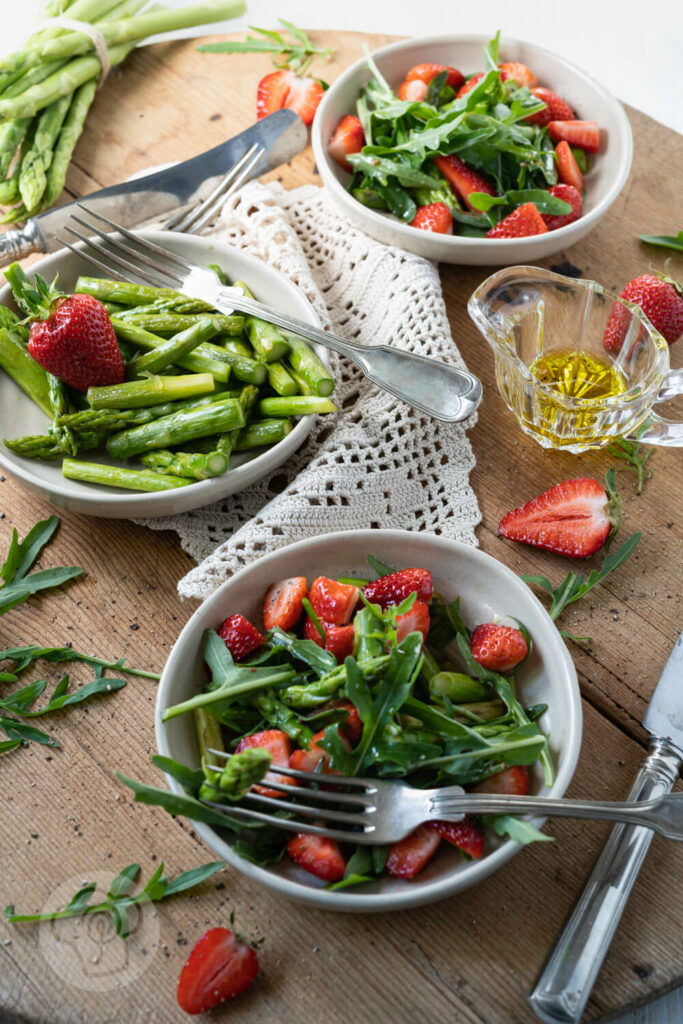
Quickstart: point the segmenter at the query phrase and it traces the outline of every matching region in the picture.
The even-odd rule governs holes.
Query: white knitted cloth
[[[442,424],[415,411],[367,381],[351,363],[331,353],[331,368],[337,383],[334,398],[341,412],[319,417],[307,441],[287,463],[246,490],[219,503],[177,516],[143,521],[152,529],[177,531],[183,548],[200,563],[177,584],[182,597],[205,598],[231,574],[268,552],[303,538],[340,530],[387,527],[433,532],[475,545],[474,528],[480,520],[479,506],[467,479],[475,460],[463,424]],[[423,258],[382,245],[356,230],[337,214],[322,189],[308,185],[289,192],[277,184],[262,185],[254,181],[227,202],[220,219],[207,234],[262,258],[292,280],[309,299],[324,325],[345,337],[363,342],[387,344],[464,365],[451,337],[436,266]]]

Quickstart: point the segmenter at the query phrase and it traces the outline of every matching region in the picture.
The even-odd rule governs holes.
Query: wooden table
[[[146,971],[126,987],[97,994],[71,986],[47,966],[36,928],[0,926],[0,1019],[61,1022],[169,1022],[187,1019],[175,1006],[176,978],[189,948],[205,928],[227,923],[230,910],[244,908],[251,935],[265,935],[260,981],[224,1014],[226,1020],[307,1024],[406,1024],[413,1021],[509,1024],[533,1019],[524,1000],[608,833],[608,826],[556,820],[549,827],[557,842],[529,847],[487,882],[455,898],[409,913],[363,917],[326,914],[277,899],[229,867],[190,898],[177,898],[158,908],[159,943],[147,951]],[[154,683],[133,678],[123,692],[51,720],[63,745],[59,752],[32,745],[2,759],[0,838],[0,904],[36,911],[66,878],[79,882],[137,859],[147,877],[162,857],[173,875],[211,858],[188,822],[131,802],[113,770],[163,785],[148,759],[155,749],[153,729]],[[569,793],[574,797],[623,798],[645,754],[646,735],[640,723],[656,681],[681,626],[680,452],[662,449],[652,456],[653,477],[638,497],[630,473],[619,474],[624,503],[624,537],[639,528],[644,538],[630,562],[564,618],[565,628],[595,641],[571,646],[582,688],[585,729],[581,759]],[[81,564],[86,574],[73,586],[15,609],[0,619],[0,645],[73,643],[75,647],[160,670],[171,645],[195,606],[179,602],[174,584],[192,566],[173,533],[158,533],[130,524],[63,513],[61,529],[42,564]],[[195,154],[246,127],[253,119],[256,84],[270,66],[265,58],[203,56],[188,42],[142,49],[114,73],[97,100],[71,170],[68,189],[75,195],[118,181],[146,166]],[[487,271],[447,266],[441,272],[454,337],[470,368],[485,382],[485,400],[471,438],[478,461],[471,479],[482,509],[480,546],[518,572],[542,572],[558,582],[567,565],[553,557],[505,542],[495,536],[501,514],[566,476],[604,473],[612,461],[607,453],[573,458],[543,451],[519,432],[496,392],[491,354],[466,314],[466,298]],[[681,138],[631,109],[637,154],[630,179],[617,202],[589,238],[547,264],[567,272],[592,277],[617,290],[664,256],[637,243],[638,232],[668,232],[683,219],[674,173],[683,163]],[[680,850],[656,837],[586,1012],[589,1020],[680,982],[682,901]],[[0,547],[4,550],[14,526],[22,533],[53,510],[9,478],[0,477]],[[336,58],[324,71],[329,81],[361,54],[362,34],[330,34],[318,40],[336,48]],[[310,150],[273,174],[289,186],[317,180]],[[369,38],[372,47],[391,41],[389,36]]]

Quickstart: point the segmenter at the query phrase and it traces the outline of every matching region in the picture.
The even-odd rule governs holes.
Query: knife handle
[[[0,234],[0,266],[5,266],[14,261],[20,260],[33,253],[43,251],[43,246],[34,220],[30,219],[26,224],[24,229],[8,231]]]
[[[532,1009],[538,1018],[548,1024],[576,1024],[580,1019],[653,836],[651,829],[640,826],[617,825],[613,830],[574,909],[565,926],[529,998]],[[651,738],[648,755],[627,799],[636,802],[659,797],[671,791],[677,778],[683,754],[665,739]]]

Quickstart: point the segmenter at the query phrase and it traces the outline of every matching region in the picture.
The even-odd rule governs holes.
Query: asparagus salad
[[[433,593],[431,572],[421,568],[394,569],[369,556],[378,579],[317,577],[309,587],[306,577],[295,577],[273,583],[264,596],[259,628],[240,613],[231,614],[218,629],[205,632],[203,656],[209,675],[204,691],[164,711],[164,721],[190,712],[195,718],[202,769],[194,769],[159,755],[152,760],[184,786],[185,797],[120,776],[140,801],[235,832],[234,848],[242,857],[266,866],[287,857],[334,888],[367,882],[384,874],[413,880],[425,867],[443,842],[468,858],[482,858],[491,832],[523,843],[545,838],[528,822],[504,815],[425,823],[400,842],[385,846],[346,845],[309,833],[290,833],[269,825],[245,824],[230,814],[230,803],[249,799],[249,789],[277,799],[283,796],[271,783],[290,783],[295,801],[297,779],[272,771],[278,765],[320,773],[328,788],[339,775],[401,779],[415,787],[461,784],[476,792],[525,794],[529,788],[528,766],[538,762],[549,787],[555,776],[547,739],[537,723],[546,705],[525,706],[517,697],[513,673],[526,658],[532,641],[525,629],[489,622],[467,628],[456,600],[448,604]],[[215,751],[231,754],[219,773]],[[224,802],[225,814],[209,805]]]
[[[0,366],[52,421],[43,434],[4,440],[7,449],[25,458],[62,461],[62,474],[70,479],[141,491],[163,491],[226,473],[231,454],[278,444],[292,430],[294,417],[335,411],[330,397],[335,385],[326,367],[302,339],[281,333],[273,325],[251,316],[217,314],[208,304],[173,291],[100,278],[79,277],[74,295],[66,295],[37,276],[32,283],[16,262],[5,273],[22,316],[0,305]],[[75,456],[98,449],[122,465],[84,461]],[[245,282],[235,282],[252,298]],[[221,269],[212,267],[225,284]]]

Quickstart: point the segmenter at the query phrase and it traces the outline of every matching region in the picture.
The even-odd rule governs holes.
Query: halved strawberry
[[[474,209],[469,202],[469,195],[473,192],[483,192],[491,196],[495,195],[494,187],[481,174],[469,167],[455,155],[437,156],[434,160],[438,168],[460,197],[470,209]]]
[[[328,882],[336,882],[343,878],[346,868],[346,860],[339,844],[333,840],[309,833],[297,833],[287,844],[287,851],[291,859],[299,866],[308,872]]]
[[[347,716],[345,720],[339,724],[339,728],[340,734],[346,738],[352,746],[358,742],[362,734],[363,728],[363,724],[359,715],[358,710],[354,704],[347,700],[332,701],[325,705],[325,710],[330,709],[340,709],[346,712]]]
[[[458,822],[432,821],[432,826],[441,837],[451,844],[457,847],[463,852],[474,859],[480,859],[483,854],[485,846],[485,836],[472,817],[468,815]]]
[[[395,843],[391,844],[386,862],[386,870],[394,877],[410,880],[420,873],[435,854],[441,843],[441,837],[431,824],[422,824],[405,838]]]
[[[334,160],[347,170],[351,171],[353,168],[346,158],[349,154],[360,152],[365,144],[365,136],[360,120],[354,115],[345,115],[340,120],[328,144],[328,151]]]
[[[537,207],[533,203],[529,202],[519,206],[485,233],[487,238],[497,238],[501,239],[527,237],[547,233],[548,229]]]
[[[608,492],[593,478],[582,477],[564,481],[504,516],[499,525],[499,534],[503,537],[570,557],[587,558],[603,547],[613,529],[618,527],[620,517],[618,495]]]
[[[177,1000],[180,1007],[190,1015],[203,1013],[236,996],[250,987],[258,972],[258,958],[253,947],[225,927],[216,927],[205,932],[194,946],[181,971],[177,992]]]
[[[460,87],[455,98],[459,99],[468,93],[483,79],[485,74],[484,71],[470,76]]]
[[[548,191],[551,195],[560,199],[568,203],[572,208],[570,213],[562,215],[543,215],[543,219],[549,231],[556,230],[575,221],[581,216],[583,204],[581,194],[574,186],[566,184],[558,184],[549,188]]]
[[[241,661],[264,644],[264,638],[252,623],[241,614],[237,613],[225,619],[218,631],[219,636],[224,640],[232,657],[236,661]]]
[[[305,577],[292,577],[272,584],[266,592],[263,604],[262,614],[265,630],[271,630],[277,626],[286,631],[291,630],[299,620],[303,610],[302,601],[307,595],[307,581]]]
[[[525,118],[525,122],[544,126],[553,121],[575,120],[575,113],[567,102],[551,90],[543,87],[537,87],[530,90],[536,98],[545,102],[546,108]]]
[[[261,119],[283,108],[293,109],[307,126],[311,124],[318,106],[324,94],[324,88],[320,81],[311,77],[300,77],[290,70],[282,69],[266,75],[259,83],[257,93],[257,119]]]
[[[397,90],[397,95],[400,100],[406,102],[421,102],[426,98],[428,91],[428,85],[423,82],[418,80],[408,81],[406,80],[400,84]]]
[[[271,756],[271,764],[283,767],[288,767],[292,750],[292,745],[289,736],[281,730],[271,729],[243,737],[239,742],[235,752],[239,753],[248,748],[258,747],[267,750]],[[276,782],[295,786],[299,783],[293,778],[274,772],[268,771],[264,777],[263,782]],[[281,792],[261,784],[255,784],[254,790],[262,795],[277,798],[282,796]]]
[[[504,769],[492,775],[471,787],[471,792],[480,793],[515,795],[526,795],[529,791],[530,783],[528,769],[522,765],[515,765]]]
[[[346,625],[350,620],[358,600],[359,588],[353,585],[340,583],[335,580],[320,575],[312,583],[309,594],[309,600],[314,611],[323,623],[338,626]]]
[[[589,152],[594,153],[598,151],[600,139],[600,130],[596,121],[567,120],[553,120],[548,125],[548,132],[551,138],[556,141],[565,141],[571,146],[576,146]]]
[[[340,664],[353,653],[354,637],[354,625],[338,626],[322,623],[325,631],[325,639],[324,642],[312,620],[308,617],[304,624],[303,634],[305,639],[313,640],[317,644],[332,653]]]
[[[537,78],[526,65],[520,62],[504,62],[497,65],[503,74],[504,73],[507,79],[511,79],[515,81],[521,86],[525,86],[530,89],[537,85]],[[501,80],[504,80],[501,74]]]
[[[418,601],[430,603],[432,595],[432,576],[430,571],[419,568],[406,568],[387,575],[370,582],[363,588],[363,594],[368,601],[379,605],[384,609],[391,605],[398,605],[415,591]]]
[[[289,767],[314,773],[320,765],[323,774],[341,774],[330,768],[330,753],[318,745],[318,741],[324,737],[325,730],[323,729],[313,735],[308,749],[297,749],[292,752],[289,761]],[[350,751],[351,747],[348,740],[339,728],[339,733],[342,744]]]
[[[524,660],[528,653],[528,645],[524,635],[520,630],[513,627],[491,623],[485,623],[476,626],[471,635],[470,644],[470,651],[473,658],[484,667],[498,673],[508,673]]]
[[[456,68],[435,63],[423,63],[414,66],[406,73],[405,82],[420,81],[428,85],[433,78],[445,71],[447,72],[446,85],[456,90],[464,81],[464,75]]]
[[[558,167],[558,174],[561,182],[573,186],[579,193],[583,193],[584,183],[584,178],[568,142],[562,141],[556,145],[555,151]]]
[[[400,643],[406,636],[412,632],[421,632],[423,636],[423,643],[426,642],[430,627],[430,623],[429,608],[427,604],[419,601],[415,601],[411,609],[403,614],[398,616],[396,620],[397,638],[397,643]]]
[[[436,233],[451,233],[453,222],[451,213],[447,205],[441,201],[418,207],[416,215],[411,224],[411,226],[424,230]]]

